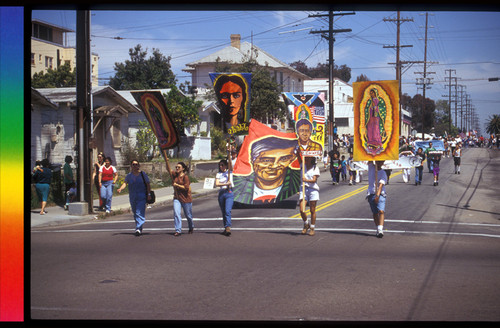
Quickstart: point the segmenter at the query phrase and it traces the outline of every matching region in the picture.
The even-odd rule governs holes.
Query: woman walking
[[[111,210],[111,205],[113,193],[113,187],[116,182],[118,178],[117,171],[115,167],[111,165],[112,161],[110,157],[106,157],[104,163],[101,167],[99,171],[99,179],[100,193],[104,203],[106,214],[109,214]]]
[[[41,208],[40,215],[46,214],[45,208],[47,203],[50,187],[52,176],[52,170],[49,168],[50,164],[47,158],[41,161],[41,166],[36,166],[34,170],[33,177],[38,198],[41,203]]]
[[[227,160],[221,160],[219,163],[219,171],[216,176],[215,185],[216,187],[220,187],[218,198],[219,205],[222,213],[224,228],[223,235],[227,236],[231,236],[231,214],[232,208],[234,201],[234,195],[232,191],[232,170],[230,165]]]
[[[176,164],[175,171],[172,171],[174,194],[173,206],[174,212],[174,219],[175,231],[174,236],[181,236],[182,226],[181,207],[188,222],[188,233],[192,234],[194,228],[192,214],[192,198],[187,166],[183,161]]]
[[[142,235],[143,226],[145,222],[145,217],[146,201],[150,199],[150,180],[146,173],[140,170],[140,163],[136,160],[131,160],[131,172],[126,175],[124,182],[121,187],[116,190],[119,194],[128,184],[129,190],[129,199],[130,203],[136,226],[135,229],[135,235],[138,236]]]
[[[98,193],[99,201],[99,210],[102,211],[104,207],[103,201],[101,197],[99,179],[99,173],[100,169],[104,164],[104,159],[105,157],[103,152],[99,152],[97,156],[97,162],[95,162],[93,166],[94,167],[93,174],[93,178],[92,176],[93,181]]]
[[[304,195],[301,190],[299,195],[300,209],[300,214],[304,223],[304,227],[301,234],[305,235],[309,229],[309,236],[315,236],[316,207],[317,202],[319,199],[319,186],[317,180],[320,175],[320,171],[316,164],[316,157],[305,157],[305,171],[302,180],[305,184],[305,191]],[[311,218],[310,222],[308,221],[307,216],[305,210],[307,202],[309,203]]]
[[[72,156],[68,155],[65,158],[65,163],[63,167],[63,172],[64,176],[63,178],[65,185],[65,195],[68,195],[68,193],[70,189],[74,183],[73,171],[70,165],[73,160]],[[64,208],[66,211],[68,208],[69,202],[69,198],[67,198]]]

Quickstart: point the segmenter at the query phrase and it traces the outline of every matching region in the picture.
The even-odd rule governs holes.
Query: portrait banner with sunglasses
[[[322,157],[323,153],[325,137],[325,126],[326,122],[324,93],[314,92],[316,93],[292,92],[282,93],[284,101],[288,108],[293,121],[295,122],[295,130],[301,146],[300,151],[301,156]]]
[[[297,155],[298,143],[295,133],[286,133],[275,130],[253,119],[249,126],[249,133],[245,138],[239,152],[233,171],[233,186],[234,201],[243,204],[270,204],[280,202],[296,194],[299,190],[301,182],[300,175],[300,166]]]
[[[222,116],[224,133],[231,135],[248,135],[250,117],[251,73],[208,73],[213,83],[215,93],[217,100],[217,106],[220,110]]]

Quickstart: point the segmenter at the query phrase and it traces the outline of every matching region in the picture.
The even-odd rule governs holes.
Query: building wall
[[[32,56],[31,65],[31,78],[36,73],[42,72],[47,74],[48,68],[57,69],[58,65],[58,58],[57,54],[59,49],[60,65],[64,65],[66,61],[69,61],[71,69],[76,69],[76,48],[66,47],[53,43],[32,38],[31,41],[31,52]],[[98,62],[99,56],[93,53],[91,57],[92,73],[92,86],[98,86]],[[46,57],[52,58],[52,65],[47,65]]]

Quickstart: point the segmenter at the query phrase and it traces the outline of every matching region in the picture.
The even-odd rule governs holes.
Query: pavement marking
[[[316,213],[333,205],[343,200],[347,199],[360,193],[368,189],[368,185],[367,185],[353,191],[330,200],[324,203],[320,203],[316,208]],[[391,175],[391,177],[394,177],[399,175],[402,174],[402,171],[399,171]],[[301,218],[301,217],[300,213],[296,214],[290,218]],[[306,210],[306,215],[310,215],[310,210]]]
[[[398,234],[418,234],[443,235],[466,236],[471,236],[495,238],[500,238],[500,235],[487,234],[481,233],[470,233],[448,232],[424,231],[396,230],[390,230],[386,229],[383,233]],[[105,232],[128,232],[132,235],[134,233],[134,229],[128,228],[126,229],[109,229],[89,230],[91,229],[83,230],[63,230],[41,231],[33,231],[36,232],[67,233]],[[315,232],[366,232],[375,235],[375,228],[367,229],[343,228],[316,228]],[[257,231],[255,232],[264,231],[295,231],[298,235],[300,232],[300,227],[294,228],[280,228],[276,227],[262,228],[236,228],[232,227],[231,231]],[[172,234],[174,230],[172,226],[171,228],[149,228],[145,229],[145,233],[156,231],[160,232],[165,231],[170,231]],[[218,228],[194,228],[200,232],[223,231],[222,227]]]

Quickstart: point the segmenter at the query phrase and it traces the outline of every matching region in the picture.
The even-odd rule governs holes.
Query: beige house
[[[36,73],[42,72],[46,73],[48,69],[56,69],[60,66],[69,63],[72,69],[76,69],[76,48],[68,46],[67,37],[67,33],[73,33],[76,31],[34,19],[32,21],[31,46],[31,78]],[[92,79],[92,86],[98,86],[98,63],[99,57],[96,53],[91,55]]]

